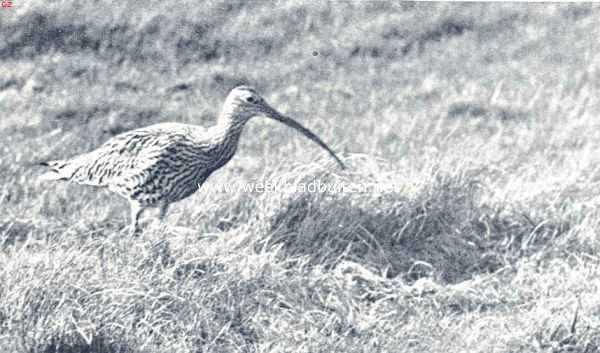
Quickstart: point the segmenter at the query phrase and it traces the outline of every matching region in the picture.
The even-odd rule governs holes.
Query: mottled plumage
[[[246,122],[254,116],[265,116],[279,121],[296,129],[328,151],[344,169],[343,164],[327,145],[311,132],[293,120],[282,115],[272,108],[251,87],[241,86],[232,90],[226,100],[216,125],[207,129],[200,126],[176,123],[161,123],[123,133],[110,139],[97,149],[69,159],[53,161],[45,163],[52,170],[41,176],[46,180],[69,180],[80,184],[106,187],[130,200],[132,208],[132,221],[131,230],[135,235],[139,230],[139,218],[143,210],[148,207],[159,207],[160,217],[164,218],[169,205],[193,194],[212,172],[226,164],[233,156],[237,148],[240,135]]]

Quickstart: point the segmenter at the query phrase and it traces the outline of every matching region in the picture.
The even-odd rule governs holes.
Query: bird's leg
[[[159,220],[162,222],[164,222],[166,217],[166,213],[167,213],[169,207],[169,203],[165,203],[167,202],[163,203],[159,206]]]
[[[139,220],[144,209],[139,203],[135,202],[131,202],[131,223],[129,231],[131,236],[136,236],[140,233],[141,229],[139,225]]]
[[[165,221],[167,212],[169,207],[169,203],[165,202],[163,202],[159,204],[159,206],[158,221],[161,227],[166,227],[167,225]]]

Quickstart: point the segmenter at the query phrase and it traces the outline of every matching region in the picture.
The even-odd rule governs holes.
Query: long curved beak
[[[265,104],[266,105],[262,107],[264,116],[278,121],[296,130],[301,133],[306,137],[314,142],[327,151],[331,157],[333,157],[342,169],[347,169],[343,163],[327,144],[324,143],[320,138],[307,128],[303,126],[299,123],[292,119],[283,115],[276,110]]]

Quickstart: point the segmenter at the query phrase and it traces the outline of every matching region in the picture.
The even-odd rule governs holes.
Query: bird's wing
[[[173,202],[184,198],[194,193],[210,174],[214,155],[214,144],[197,140],[190,134],[177,134],[169,137],[142,160],[138,162],[135,167],[127,168],[119,175],[113,178],[108,186],[112,190],[128,198],[140,201],[147,205],[153,205],[159,202]]]
[[[183,124],[165,123],[134,130],[118,135],[110,139],[98,148],[92,151],[69,159],[53,161],[46,163],[52,170],[41,177],[45,179],[61,179],[70,180],[81,184],[99,186],[109,186],[115,179],[140,174],[159,161],[169,147],[182,140],[186,140],[192,127]]]

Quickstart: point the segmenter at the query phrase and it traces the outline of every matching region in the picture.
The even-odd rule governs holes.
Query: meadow
[[[589,4],[330,2],[250,2],[13,0],[13,7],[0,10],[0,352],[80,353],[194,352],[600,352],[600,54],[600,7]],[[349,168],[342,172],[318,147],[285,126],[258,117],[246,125],[236,157],[191,197],[172,206],[165,226],[148,213],[144,234],[135,239],[127,235],[128,204],[108,191],[66,183],[41,182],[38,162],[69,157],[92,149],[121,132],[159,122],[173,121],[210,126],[230,89],[239,84],[253,85],[276,108],[309,127],[338,152]],[[352,183],[395,185],[395,190],[368,192],[216,191],[211,185],[230,183],[308,183],[316,181],[327,184]]]

